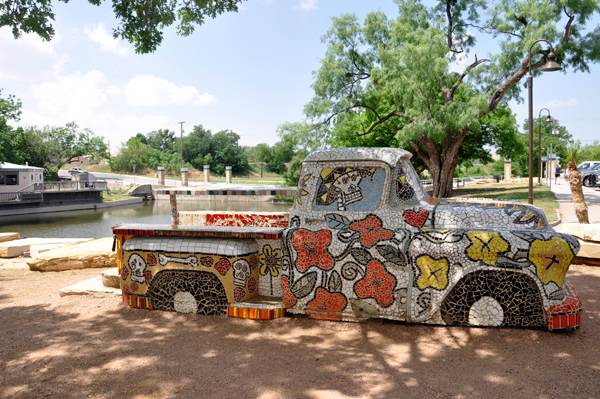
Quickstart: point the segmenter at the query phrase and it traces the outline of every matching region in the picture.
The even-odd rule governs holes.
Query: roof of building
[[[305,162],[342,161],[367,160],[382,161],[387,163],[391,166],[395,166],[400,159],[409,159],[412,157],[412,153],[398,148],[379,148],[355,147],[353,148],[338,148],[322,150],[317,151],[310,154],[305,158]]]
[[[0,171],[42,171],[45,169],[44,168],[25,165],[20,165],[7,162],[0,162]]]

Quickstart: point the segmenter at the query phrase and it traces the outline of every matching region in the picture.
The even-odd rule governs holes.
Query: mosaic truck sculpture
[[[505,326],[538,328],[545,327],[552,331],[576,330],[580,324],[581,302],[565,276],[571,262],[579,249],[579,242],[571,236],[555,232],[548,224],[542,210],[516,202],[455,199],[434,199],[427,194],[410,162],[411,154],[405,150],[386,148],[345,148],[317,151],[306,157],[287,227],[282,227],[281,215],[238,213],[207,213],[200,218],[202,225],[120,225],[113,228],[119,247],[118,257],[125,303],[135,307],[267,319],[281,317],[286,312],[308,315],[316,319],[355,321],[376,318],[444,325]],[[176,195],[261,195],[259,192],[188,190],[178,191]],[[173,191],[159,191],[172,196]]]

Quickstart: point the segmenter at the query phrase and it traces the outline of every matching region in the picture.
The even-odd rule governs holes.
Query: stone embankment
[[[581,248],[575,260],[588,265],[600,265],[600,224],[596,223],[590,224],[568,223],[563,223],[562,231],[567,234],[577,237],[581,245]]]
[[[113,238],[109,237],[53,249],[39,254],[36,258],[32,258],[27,263],[31,270],[42,271],[59,271],[75,269],[117,267],[116,252],[112,252]]]

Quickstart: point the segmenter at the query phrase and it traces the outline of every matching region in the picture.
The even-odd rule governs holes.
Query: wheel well
[[[183,270],[163,270],[156,274],[148,290],[147,295],[151,298],[154,309],[160,310],[175,311],[174,302],[173,298],[177,292],[188,292],[192,294],[198,303],[198,313],[209,315],[217,315],[226,313],[228,304],[226,291],[222,283],[215,274],[207,271]]]
[[[531,277],[521,272],[509,270],[480,270],[465,275],[453,288],[444,300],[440,308],[442,317],[447,324],[469,325],[469,312],[473,304],[483,297],[493,297],[500,305],[504,313],[504,319],[501,326],[540,327],[545,326],[545,314],[542,304],[542,298],[538,286]]]

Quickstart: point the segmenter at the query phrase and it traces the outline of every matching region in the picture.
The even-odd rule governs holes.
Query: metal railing
[[[32,192],[28,193],[18,192],[11,192],[7,193],[0,193],[0,202],[19,202],[23,203],[28,202],[41,202],[43,199],[43,192]]]
[[[75,181],[49,181],[51,182],[35,183],[30,185],[16,191],[22,193],[52,191],[67,191],[90,190],[108,190],[108,183],[104,181],[79,182]]]
[[[52,182],[34,183],[15,192],[0,193],[0,202],[38,202],[43,201],[43,194],[46,192],[62,192],[77,191],[108,190],[108,183],[105,181],[78,182],[68,181],[60,181],[58,182]]]

